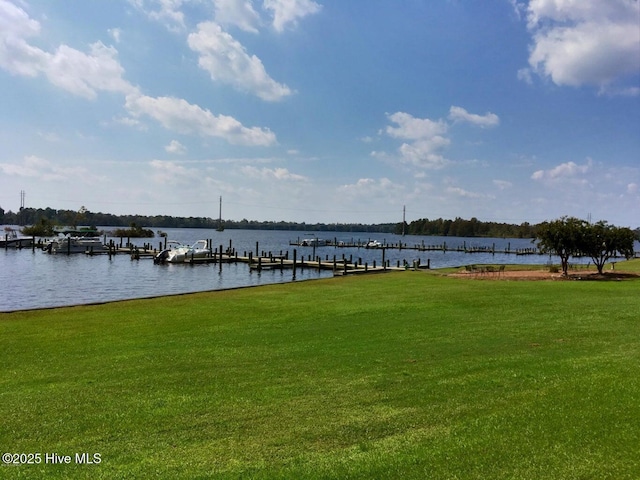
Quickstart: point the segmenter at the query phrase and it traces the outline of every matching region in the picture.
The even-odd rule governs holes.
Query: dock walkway
[[[539,255],[543,254],[536,247],[512,249],[510,243],[504,248],[496,248],[495,244],[483,246],[468,246],[464,241],[462,245],[450,245],[445,242],[441,244],[427,244],[423,241],[420,243],[412,243],[399,241],[395,243],[389,243],[385,241],[378,243],[371,240],[361,241],[363,240],[341,241],[335,239],[299,239],[289,242],[290,246],[321,248],[321,247],[379,249],[411,250],[423,252],[435,251],[448,252],[481,253],[524,255]]]

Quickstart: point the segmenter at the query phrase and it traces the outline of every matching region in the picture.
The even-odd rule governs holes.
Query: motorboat
[[[382,246],[382,245],[379,241],[375,240],[370,240],[365,244],[365,248],[369,249],[376,248],[381,248]]]
[[[157,254],[154,258],[154,263],[183,263],[188,260],[194,258],[205,258],[211,254],[211,250],[209,247],[209,242],[206,240],[199,240],[190,246],[182,244],[178,242],[172,241],[167,242],[168,247]]]
[[[312,238],[304,239],[300,242],[300,246],[326,246],[330,243],[327,240],[313,237],[315,238]]]
[[[44,247],[44,250],[49,253],[58,254],[84,253],[91,254],[95,254],[107,252],[108,250],[99,237],[82,237],[68,236],[61,239],[57,239],[50,242]]]

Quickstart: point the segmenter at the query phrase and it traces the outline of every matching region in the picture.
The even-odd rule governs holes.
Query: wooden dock
[[[522,255],[541,255],[541,253],[536,247],[512,249],[510,243],[504,248],[496,248],[495,244],[483,246],[475,246],[467,245],[465,240],[462,245],[450,245],[445,242],[441,244],[427,244],[423,241],[420,243],[399,242],[391,243],[384,241],[377,245],[371,245],[371,240],[364,240],[339,241],[335,238],[333,239],[311,239],[290,241],[288,245],[309,248],[313,248],[332,247],[337,248],[378,249],[411,250],[423,252],[435,251],[446,252],[477,253],[505,254]]]
[[[0,239],[0,247],[5,249],[12,248],[20,249],[25,248],[32,248],[37,244],[32,237],[18,237],[16,238],[10,238]]]
[[[322,260],[321,258],[297,258],[294,250],[294,258],[290,259],[287,255],[261,255],[255,256],[251,254],[244,256],[213,252],[211,256],[196,258],[187,258],[184,263],[188,265],[212,264],[239,263],[247,264],[251,270],[257,271],[268,270],[296,270],[313,269],[333,271],[335,275],[345,275],[363,273],[372,273],[399,270],[406,270],[405,266],[391,266],[387,261],[385,265],[378,265],[375,261],[372,265],[350,262],[345,259]]]

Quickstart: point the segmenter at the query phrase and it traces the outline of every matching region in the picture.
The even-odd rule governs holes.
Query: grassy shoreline
[[[637,478],[640,473],[640,434],[635,424],[640,417],[638,368],[640,364],[639,279],[611,282],[485,282],[411,272],[353,278],[341,278],[85,306],[0,314],[0,448],[5,452],[101,453],[100,465],[0,465],[0,478],[11,478],[375,478]]]

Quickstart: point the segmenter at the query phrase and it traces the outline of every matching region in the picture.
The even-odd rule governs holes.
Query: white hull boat
[[[172,246],[158,253],[154,259],[155,263],[182,263],[193,258],[205,258],[211,254],[211,250],[209,247],[207,240],[199,240],[190,246],[181,244],[177,242],[169,242]]]

